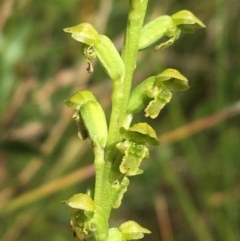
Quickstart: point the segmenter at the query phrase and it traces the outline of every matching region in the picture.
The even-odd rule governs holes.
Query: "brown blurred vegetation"
[[[47,240],[56,241],[73,240],[72,233],[69,223],[69,209],[60,202],[75,193],[82,192],[93,185],[92,153],[88,142],[81,142],[77,137],[76,127],[71,120],[72,111],[63,105],[63,101],[76,90],[87,88],[95,93],[109,116],[110,104],[111,82],[96,62],[94,74],[87,74],[87,65],[83,58],[81,44],[74,40],[61,29],[83,22],[90,22],[102,33],[107,34],[121,51],[123,35],[127,17],[128,1],[118,0],[113,1],[109,0],[65,0],[59,1],[1,0],[0,5],[0,241]],[[190,90],[176,94],[157,119],[151,122],[158,132],[162,145],[158,148],[151,149],[150,159],[143,162],[145,170],[143,175],[132,178],[131,184],[120,208],[112,213],[111,225],[118,225],[129,219],[134,219],[153,232],[142,240],[167,241],[233,241],[240,240],[240,123],[239,119],[240,109],[240,46],[240,6],[237,0],[195,1],[150,1],[146,22],[160,15],[171,14],[183,9],[189,9],[206,24],[207,28],[190,35],[183,35],[171,48],[155,54],[152,47],[139,53],[138,67],[134,76],[134,85],[151,75],[156,74],[168,67],[176,68],[189,78]],[[146,119],[142,114],[135,119]]]

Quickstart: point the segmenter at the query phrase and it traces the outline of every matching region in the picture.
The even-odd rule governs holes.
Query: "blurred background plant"
[[[75,193],[82,192],[92,185],[94,172],[91,161],[93,157],[88,141],[82,142],[77,138],[77,129],[71,119],[72,111],[62,103],[74,91],[85,88],[92,90],[97,96],[106,111],[110,108],[109,96],[111,83],[98,65],[94,66],[95,70],[93,74],[86,73],[87,66],[81,53],[81,45],[63,32],[63,28],[85,22],[93,24],[99,32],[108,35],[120,50],[122,45],[123,33],[126,23],[128,2],[119,0],[85,0],[39,1],[1,0],[0,5],[0,241],[31,240],[73,240],[69,219],[69,209],[60,202]],[[172,47],[155,54],[152,47],[139,53],[138,66],[134,79],[134,85],[147,77],[169,67],[179,69],[189,80],[190,90],[176,94],[157,119],[151,123],[160,135],[161,147],[151,149],[150,159],[144,162],[145,168],[144,174],[133,179],[120,209],[113,212],[112,224],[117,225],[128,219],[134,219],[153,232],[142,240],[181,241],[195,240],[206,241],[218,240],[223,241],[240,240],[240,133],[240,101],[240,71],[239,52],[240,33],[238,28],[240,21],[238,2],[222,0],[194,2],[189,0],[179,1],[156,1],[150,0],[146,22],[160,15],[171,14],[183,9],[189,9],[206,24],[207,29],[198,31],[192,35],[183,35]],[[139,115],[142,121],[144,116]]]

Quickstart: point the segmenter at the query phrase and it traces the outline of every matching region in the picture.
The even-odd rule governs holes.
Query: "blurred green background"
[[[77,136],[77,129],[71,119],[72,113],[63,103],[74,91],[85,88],[92,90],[97,96],[109,116],[110,104],[111,82],[96,62],[94,74],[87,74],[87,65],[82,54],[82,46],[61,29],[84,22],[92,23],[100,32],[109,36],[121,51],[128,10],[128,1],[118,0],[44,0],[40,1],[20,0],[1,0],[0,5],[0,241],[42,240],[57,241],[73,240],[69,219],[70,210],[60,202],[79,192],[83,192],[94,183],[92,163],[93,156],[88,141],[81,142]],[[158,1],[150,0],[146,18],[146,22],[160,15],[171,14],[186,8],[191,11],[206,24],[207,28],[190,35],[184,35],[171,47],[156,54],[151,47],[139,53],[138,66],[134,76],[134,85],[151,75],[156,74],[168,67],[175,68],[188,77],[191,89],[180,93],[174,93],[172,101],[167,105],[158,118],[150,122],[156,129],[162,144],[159,148],[151,149],[150,158],[143,162],[145,174],[131,178],[131,184],[120,208],[112,212],[111,226],[117,225],[132,218],[153,232],[142,240],[155,241],[235,241],[240,240],[240,125],[239,117],[240,111],[240,47],[240,6],[237,0],[196,1],[186,0]],[[146,120],[142,114],[135,118]]]

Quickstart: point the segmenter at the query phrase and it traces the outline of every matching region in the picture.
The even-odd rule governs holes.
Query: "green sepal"
[[[185,90],[189,88],[188,81],[188,79],[178,71],[175,69],[170,69],[170,68],[165,70],[156,76],[156,83],[155,81],[156,86],[160,86],[163,84],[171,91],[180,91]]]
[[[98,33],[94,27],[91,24],[87,23],[83,23],[72,27],[65,28],[64,31],[73,34],[70,36],[76,40],[85,44],[89,45],[93,45],[98,39]]]
[[[188,33],[192,33],[196,30],[194,29],[204,28],[206,27],[193,13],[187,10],[182,10],[176,13],[171,16],[174,23],[181,31]]]
[[[151,126],[146,123],[138,123],[127,129],[126,129],[123,127],[120,128],[120,132],[122,136],[126,139],[133,141],[133,142],[145,145],[155,146],[159,145],[159,141],[157,138],[156,132],[155,131]]]
[[[144,234],[148,234],[152,232],[151,231],[141,226],[137,223],[134,221],[131,220],[126,222],[121,225],[120,225],[119,229],[121,232],[123,236],[124,240],[135,240],[140,239],[144,237]]]
[[[77,194],[76,194],[69,198],[68,200],[64,201],[62,201],[70,207],[75,209],[79,209],[81,210],[94,212],[96,210],[96,206],[94,202],[90,196],[86,194],[81,193]]]
[[[129,100],[127,112],[130,113],[137,113],[141,111],[147,106],[151,99],[148,97],[147,92],[148,89],[152,89],[156,79],[156,76],[151,76],[140,83],[131,93]]]

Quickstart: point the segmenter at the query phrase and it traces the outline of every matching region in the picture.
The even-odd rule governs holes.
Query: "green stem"
[[[108,140],[105,155],[105,160],[106,162],[104,178],[105,198],[108,198],[108,200],[113,200],[109,196],[110,194],[112,198],[116,194],[111,192],[111,183],[115,180],[112,180],[113,173],[111,173],[112,167],[116,155],[116,144],[122,140],[120,135],[119,130],[127,116],[127,107],[131,88],[133,73],[136,65],[136,61],[138,50],[138,45],[141,31],[147,7],[148,0],[130,0],[128,20],[123,49],[122,54],[123,61],[125,66],[125,74],[124,79],[120,80],[113,80],[112,105],[112,111],[109,128]],[[108,210],[105,210],[109,217],[111,208],[112,203],[109,203]]]
[[[95,177],[95,187],[94,196],[94,200],[97,205],[102,205],[102,201],[103,197],[102,198],[103,186],[103,179],[105,162],[104,159],[104,150],[100,147],[98,146],[94,148],[94,153],[95,159],[94,159]]]

